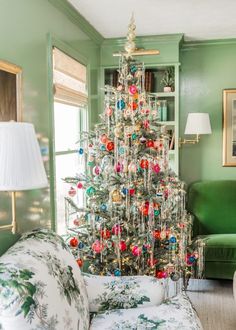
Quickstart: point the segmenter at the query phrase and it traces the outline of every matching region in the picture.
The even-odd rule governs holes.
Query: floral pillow
[[[161,304],[164,298],[164,290],[160,281],[153,277],[145,276],[123,276],[119,277],[107,276],[97,276],[83,273],[89,301],[89,308],[90,312],[99,312],[114,309],[122,309],[133,308],[157,305]]]
[[[18,330],[57,330],[61,329],[74,330],[89,330],[89,319],[88,300],[85,285],[78,266],[62,239],[52,231],[43,229],[24,234],[21,239],[0,258],[0,329],[9,330],[17,329]]]
[[[121,309],[119,310],[107,311],[102,314],[97,314],[92,320],[90,330],[141,330],[147,329],[152,330],[203,330],[201,323],[188,298],[183,292],[175,297],[167,300],[159,306],[146,307],[127,310]]]

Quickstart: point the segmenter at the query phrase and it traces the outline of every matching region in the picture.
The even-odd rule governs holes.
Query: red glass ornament
[[[135,102],[131,102],[130,104],[130,108],[133,110],[136,110],[138,106],[139,105]]]
[[[74,237],[70,239],[69,243],[71,247],[77,247],[78,245],[78,239],[75,237]]]
[[[149,140],[146,142],[146,146],[149,148],[153,148],[154,146],[154,141],[153,140]]]
[[[80,258],[76,260],[77,263],[79,267],[82,267],[83,265],[83,260]]]
[[[68,194],[70,197],[74,197],[76,194],[76,189],[72,187],[71,187],[69,191],[68,190]]]
[[[112,141],[108,141],[106,144],[106,148],[108,152],[109,150],[109,152],[113,150],[114,150],[114,143]]]
[[[154,232],[153,230],[153,238],[157,239],[155,240],[160,239],[161,235],[161,232],[159,230],[155,230]]]
[[[135,193],[135,189],[131,188],[130,190],[129,188],[129,193],[132,197]]]
[[[145,204],[141,206],[140,210],[142,215],[144,216],[148,216],[149,214],[149,205],[145,205]]]
[[[122,232],[122,228],[119,224],[115,224],[112,228],[112,234],[114,235],[118,235]]]
[[[101,230],[101,237],[104,239],[109,239],[111,235],[110,231],[108,229],[105,229]]]
[[[149,165],[149,163],[147,159],[142,159],[140,162],[140,167],[143,169],[148,169]]]
[[[83,187],[83,185],[80,181],[77,185],[78,190],[79,189],[82,189]]]
[[[120,241],[119,245],[119,249],[122,251],[125,251],[127,248],[126,242],[124,241]]]
[[[167,278],[168,275],[167,272],[163,271],[160,271],[160,270],[156,272],[156,277],[160,279]]]

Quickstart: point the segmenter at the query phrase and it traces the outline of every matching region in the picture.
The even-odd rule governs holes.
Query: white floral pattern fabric
[[[0,329],[7,330],[89,330],[89,313],[87,293],[83,279],[79,268],[63,240],[52,231],[41,229],[24,234],[19,241],[0,258]]]
[[[99,312],[114,309],[124,309],[160,305],[164,299],[164,291],[163,286],[159,280],[153,277],[145,276],[123,276],[119,277],[109,276],[102,276],[92,275],[84,273],[83,274],[88,295],[90,312]]]
[[[194,310],[186,294],[182,293],[175,297],[167,300],[159,306],[146,307],[126,310],[122,309],[104,312],[103,314],[97,314],[92,320],[90,330],[163,330],[203,330],[201,323]]]

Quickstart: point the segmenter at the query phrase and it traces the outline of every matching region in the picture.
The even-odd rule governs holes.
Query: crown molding
[[[103,41],[104,39],[102,35],[84,18],[72,5],[65,0],[48,0],[52,5],[58,9],[68,17],[70,21],[76,25],[92,40],[97,44],[100,45]]]
[[[227,39],[214,39],[208,40],[190,41],[184,41],[182,45],[182,50],[188,49],[195,46],[209,46],[222,45],[235,44],[236,42],[236,38],[231,38]]]

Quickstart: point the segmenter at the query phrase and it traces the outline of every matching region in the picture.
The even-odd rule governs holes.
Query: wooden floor
[[[227,280],[191,280],[187,289],[187,293],[191,300],[195,308],[202,323],[204,330],[236,330],[236,302],[233,297],[233,281]]]

